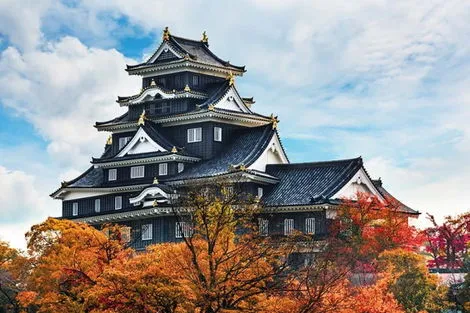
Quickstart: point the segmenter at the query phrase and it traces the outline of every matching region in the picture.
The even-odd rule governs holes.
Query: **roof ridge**
[[[300,167],[312,165],[319,165],[317,166],[335,164],[341,163],[345,163],[355,161],[359,161],[362,165],[362,157],[355,157],[357,158],[341,159],[333,160],[329,161],[325,161],[305,162],[296,163],[276,164],[269,164],[266,166],[279,167],[286,167],[284,166],[293,167]]]

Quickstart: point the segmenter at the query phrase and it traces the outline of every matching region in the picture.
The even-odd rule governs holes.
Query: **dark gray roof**
[[[420,212],[413,209],[404,204],[398,200],[385,189],[382,184],[382,179],[377,179],[379,180],[372,180],[373,184],[386,199],[392,199],[390,200],[395,201],[399,204],[400,208],[399,208],[402,212],[410,214],[417,215],[421,214]]]
[[[297,163],[273,165],[267,165],[266,172],[271,175],[276,177],[280,180],[278,184],[274,185],[262,198],[265,205],[270,206],[304,205],[313,204],[324,203],[330,200],[332,196],[344,186],[363,165],[361,157],[358,158],[334,161],[307,163]]]
[[[103,182],[104,176],[104,172],[102,168],[95,168],[92,166],[86,171],[82,174],[73,180],[66,183],[67,185],[64,187],[99,187]]]
[[[107,121],[99,122],[95,122],[95,127],[98,127],[102,125],[109,124],[114,124],[125,123],[131,120],[129,120],[128,110],[126,113],[122,114],[122,115]]]
[[[208,160],[199,162],[188,167],[181,173],[166,181],[193,179],[216,176],[228,173],[231,165],[237,166],[242,164],[247,167],[253,163],[263,152],[269,143],[271,139],[276,133],[271,124],[264,126],[237,130],[231,137],[235,139],[219,154]]]
[[[241,71],[245,71],[245,66],[238,66],[230,64],[230,62],[222,59],[217,56],[208,48],[208,44],[198,40],[193,40],[175,36],[171,35],[168,43],[180,53],[188,56],[192,60],[215,66],[231,68],[235,70]],[[152,59],[156,52],[145,62],[140,64],[134,65],[127,65],[127,70],[130,70],[141,67],[146,67],[153,64],[149,62]],[[173,59],[171,58],[165,61],[173,61]]]

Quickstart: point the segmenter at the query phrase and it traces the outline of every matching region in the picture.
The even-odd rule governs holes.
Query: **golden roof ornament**
[[[165,41],[168,41],[170,38],[170,32],[168,27],[165,27],[164,32],[163,30],[163,35],[162,39]]]
[[[153,183],[154,185],[159,184],[159,182],[157,178],[158,177],[154,177]]]
[[[215,110],[214,109],[214,105],[213,104],[209,104],[208,106],[208,110],[211,111]]]
[[[245,165],[243,164],[242,163],[239,167],[240,171],[246,171],[247,169]]]
[[[106,142],[106,145],[112,145],[112,135],[109,135]]]
[[[157,200],[154,200],[152,204],[152,207],[157,207],[158,205],[158,204]]]
[[[138,121],[138,125],[144,125],[145,123],[146,115],[145,108],[142,112],[142,113],[139,117]]]
[[[273,116],[275,115],[273,114],[270,115],[270,120],[272,124],[272,128],[273,130],[277,129],[279,121],[277,116]]]
[[[201,42],[206,43],[208,43],[208,37],[205,30],[204,32],[203,30]]]
[[[151,86],[156,86],[156,83],[154,79],[151,79],[150,87]]]
[[[177,146],[173,146],[172,150],[170,151],[173,153],[177,153],[178,151],[176,147]]]
[[[229,86],[231,86],[235,84],[235,77],[231,71],[230,70],[228,77],[227,75],[227,80],[229,80]]]
[[[187,83],[184,89],[185,92],[190,92],[191,90],[191,89]]]

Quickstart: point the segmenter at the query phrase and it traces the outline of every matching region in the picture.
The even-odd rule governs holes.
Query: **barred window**
[[[168,164],[166,163],[160,163],[159,166],[159,175],[167,175],[168,173]]]
[[[72,214],[73,216],[77,216],[78,214],[78,202],[74,202],[72,205]]]
[[[185,222],[176,222],[175,231],[175,237],[178,238],[187,238],[191,236],[192,234],[192,228],[190,224]]]
[[[257,192],[258,199],[259,197],[260,199],[263,195],[263,191],[264,191],[262,187],[258,187]]]
[[[202,140],[202,128],[198,127],[200,128],[191,128],[187,130],[187,142],[190,143],[197,142],[201,142]]]
[[[100,212],[100,199],[95,199],[95,212],[98,212],[96,213]]]
[[[108,174],[108,181],[115,181],[117,178],[117,169],[109,169]]]
[[[267,236],[269,233],[269,222],[267,219],[259,218],[258,221],[259,232],[261,236]]]
[[[142,240],[151,240],[152,238],[152,224],[143,224],[142,227],[141,232]]]
[[[144,173],[145,167],[143,166],[134,166],[136,167],[131,167],[131,178],[139,178],[144,177],[145,171]]]
[[[119,138],[119,150],[121,150],[131,139],[131,137],[123,137]]]
[[[216,141],[221,142],[222,140],[222,128],[220,127],[214,127],[214,141]]]
[[[315,234],[315,218],[306,218],[305,221],[305,233],[310,234]]]
[[[199,84],[199,75],[193,75],[193,86],[198,86]]]
[[[115,210],[123,209],[122,208],[122,196],[116,196],[115,199]]]
[[[178,173],[181,173],[184,169],[184,163],[178,163]]]
[[[291,235],[294,229],[294,219],[284,219],[284,235]]]

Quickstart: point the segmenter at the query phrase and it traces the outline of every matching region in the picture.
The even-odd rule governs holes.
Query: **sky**
[[[150,55],[160,43],[163,27],[168,26],[173,34],[198,40],[204,30],[208,33],[211,51],[234,64],[246,65],[247,73],[236,81],[242,96],[255,98],[254,110],[262,114],[278,114],[280,134],[292,162],[318,161],[362,156],[369,174],[374,178],[381,177],[386,188],[407,205],[423,213],[417,223],[425,227],[425,212],[441,218],[469,211],[470,204],[470,1],[401,0],[311,1],[291,0],[218,1],[100,0],[0,0],[0,240],[7,240],[13,247],[25,248],[24,232],[47,217],[61,215],[61,202],[48,197],[62,181],[72,179],[89,167],[90,157],[102,154],[107,134],[92,128],[93,122],[108,120],[124,112],[115,101],[117,97],[138,93],[140,80],[124,72],[125,64],[136,64]]]

